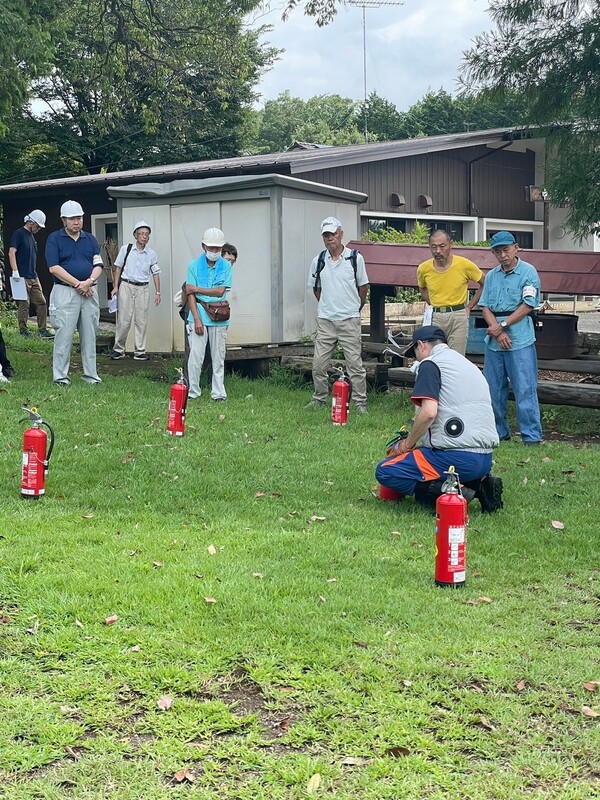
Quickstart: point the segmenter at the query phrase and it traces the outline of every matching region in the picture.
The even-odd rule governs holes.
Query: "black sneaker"
[[[31,337],[31,333],[27,330],[23,331],[21,331],[20,334],[23,338],[27,338]]]
[[[480,503],[482,513],[493,513],[503,508],[503,502],[502,498],[503,486],[502,479],[497,477],[487,476],[481,480],[476,492],[476,496]]]
[[[134,354],[133,359],[133,360],[138,361],[149,361],[150,357],[146,354],[145,353],[141,353],[139,354]]]
[[[54,334],[49,331],[46,329],[39,331],[39,336],[44,339],[48,340],[52,340],[55,338]]]
[[[126,357],[125,353],[120,353],[116,351],[112,350],[114,351],[110,354],[109,358],[113,360],[118,360],[122,359]]]
[[[2,368],[2,371],[5,377],[10,378],[14,377],[16,376],[16,372],[12,366],[7,366]]]

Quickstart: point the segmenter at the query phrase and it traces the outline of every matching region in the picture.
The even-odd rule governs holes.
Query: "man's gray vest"
[[[443,343],[435,347],[428,359],[437,365],[441,374],[441,386],[437,415],[429,430],[423,435],[423,446],[435,449],[450,449],[484,453],[488,453],[499,444],[488,384],[480,370],[461,355]]]

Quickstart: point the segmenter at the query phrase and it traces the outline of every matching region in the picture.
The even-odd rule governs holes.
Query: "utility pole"
[[[362,8],[363,51],[363,74],[364,96],[363,112],[364,116],[364,133],[365,143],[368,143],[368,99],[367,76],[367,44],[366,21],[366,8],[373,8],[399,6],[403,5],[403,0],[347,0],[347,4],[354,7]]]

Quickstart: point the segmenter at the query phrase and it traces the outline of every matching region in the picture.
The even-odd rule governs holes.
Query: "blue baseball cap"
[[[407,357],[414,358],[415,354],[415,347],[419,341],[429,342],[437,340],[447,344],[447,338],[445,332],[437,326],[430,325],[417,328],[413,333],[411,344],[404,350],[403,355]]]
[[[511,245],[516,244],[516,240],[514,236],[510,232],[506,231],[500,231],[493,235],[490,241],[490,250],[502,246],[507,246]]]

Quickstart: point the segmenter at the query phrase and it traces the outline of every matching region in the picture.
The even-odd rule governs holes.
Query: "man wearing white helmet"
[[[53,380],[58,385],[66,386],[70,384],[69,376],[70,355],[75,329],[79,331],[83,373],[81,379],[90,384],[101,383],[96,366],[96,337],[99,320],[99,306],[96,282],[103,270],[99,244],[93,235],[83,231],[83,209],[77,201],[67,201],[61,206],[60,213],[64,228],[53,233],[48,237],[45,254],[49,271],[53,278],[54,284],[50,297],[49,309],[50,317],[55,333],[53,360]]]
[[[221,250],[225,242],[225,236],[220,229],[213,227],[205,231],[202,238],[203,253],[188,265],[186,280],[186,293],[190,310],[187,329],[190,352],[188,363],[189,389],[189,398],[194,399],[200,397],[200,375],[207,344],[209,342],[212,365],[212,379],[211,396],[213,400],[218,402],[225,401],[227,396],[224,384],[224,371],[227,329],[229,325],[229,320],[213,321],[206,310],[206,305],[224,299],[225,293],[232,287],[232,270],[230,262],[221,257]]]
[[[30,304],[35,304],[38,330],[41,337],[47,339],[52,339],[53,335],[47,330],[47,303],[36,271],[37,259],[37,244],[34,237],[41,229],[45,228],[46,216],[41,210],[35,209],[24,217],[24,225],[14,232],[11,239],[8,255],[13,279],[24,282],[27,294],[27,299],[17,301],[17,315],[21,337],[30,337],[27,325],[29,314]]]
[[[155,292],[154,303],[157,307],[161,303],[160,280],[160,270],[156,253],[147,246],[152,229],[143,219],[134,226],[133,233],[135,244],[122,245],[115,262],[116,269],[112,297],[118,296],[118,306],[117,327],[114,348],[109,358],[116,360],[124,358],[126,341],[132,322],[134,323],[134,360],[143,361],[150,360],[145,351],[148,314],[150,276],[153,281]]]

